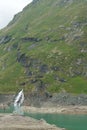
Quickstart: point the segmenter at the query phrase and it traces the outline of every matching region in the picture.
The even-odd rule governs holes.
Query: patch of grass
[[[87,93],[87,88],[86,83],[87,85],[87,80],[81,77],[77,77],[70,79],[69,84],[70,82],[70,91],[68,87],[67,90],[69,90],[69,92],[80,94],[81,93]]]

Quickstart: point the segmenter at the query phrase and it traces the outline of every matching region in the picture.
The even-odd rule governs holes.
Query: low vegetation
[[[41,92],[39,93],[48,92],[54,93],[57,92],[64,91],[77,94],[83,93],[87,93],[87,36],[87,0],[33,0],[33,2],[24,8],[23,11],[15,15],[13,20],[9,23],[7,27],[6,27],[0,31],[0,93],[13,93],[24,87],[25,92]]]

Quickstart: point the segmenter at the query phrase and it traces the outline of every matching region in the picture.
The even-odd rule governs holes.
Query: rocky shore
[[[57,93],[53,94],[47,93],[43,95],[37,94],[39,93],[33,94],[25,95],[24,105],[26,105],[38,107],[43,107],[41,106],[45,107],[47,106],[51,107],[55,107],[59,105],[62,106],[86,106],[87,104],[87,94],[81,94],[77,95],[68,93],[66,92],[60,92],[62,93]],[[9,94],[0,94],[0,104],[2,103],[10,105],[8,104],[11,104],[14,100],[15,95]]]
[[[87,95],[85,94],[76,95],[67,93],[66,92],[62,92],[62,93],[55,94],[51,95],[52,94],[44,95],[42,96],[38,94],[25,95],[25,98],[23,106],[24,111],[34,112],[47,113],[68,113],[75,114],[73,113],[80,114],[87,114]],[[13,104],[14,99],[15,95],[4,95],[0,94],[0,107],[1,109],[5,109],[11,105]]]
[[[0,130],[64,130],[66,129],[59,128],[54,125],[49,125],[51,124],[46,123],[46,121],[42,120],[44,119],[38,120],[34,119],[30,117],[16,115],[10,114],[0,114]]]
[[[87,114],[87,106],[64,106],[50,107],[40,107],[42,108],[33,107],[29,106],[31,107],[27,106],[23,106],[22,109],[25,111],[23,112],[34,113],[49,113],[54,114],[52,113],[61,114]]]
[[[87,95],[85,94],[77,94],[79,95],[71,94],[66,92],[62,92],[60,93],[56,93],[52,94],[48,93],[41,95],[37,93],[35,94],[27,95],[25,101],[25,105],[27,105],[37,107],[48,107],[46,106],[51,107],[57,107],[58,105],[63,106],[86,106],[87,104]]]

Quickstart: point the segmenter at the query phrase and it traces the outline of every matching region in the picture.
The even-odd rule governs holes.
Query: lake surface
[[[54,124],[59,127],[66,128],[68,130],[87,130],[87,115],[73,115],[59,114],[32,114],[31,113],[27,114],[27,115],[36,119],[43,119],[41,118],[45,119],[48,123],[53,124]]]
[[[66,128],[68,130],[87,130],[87,115],[75,115],[61,114],[39,114],[25,113],[26,116],[28,116],[32,117],[36,119],[42,119],[46,120],[49,124],[54,124],[59,127]],[[6,110],[0,110],[0,113],[12,113],[13,111],[13,106],[8,109]]]

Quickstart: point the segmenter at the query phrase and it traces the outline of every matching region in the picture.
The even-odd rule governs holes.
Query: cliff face
[[[19,89],[24,88],[25,91],[29,93],[38,94],[47,97],[51,96],[49,92],[55,93],[56,92],[66,91],[72,93],[87,93],[87,86],[86,88],[87,80],[87,24],[87,1],[85,0],[35,0],[23,9],[23,11],[14,16],[14,18],[7,27],[0,31],[0,92],[13,92]]]

